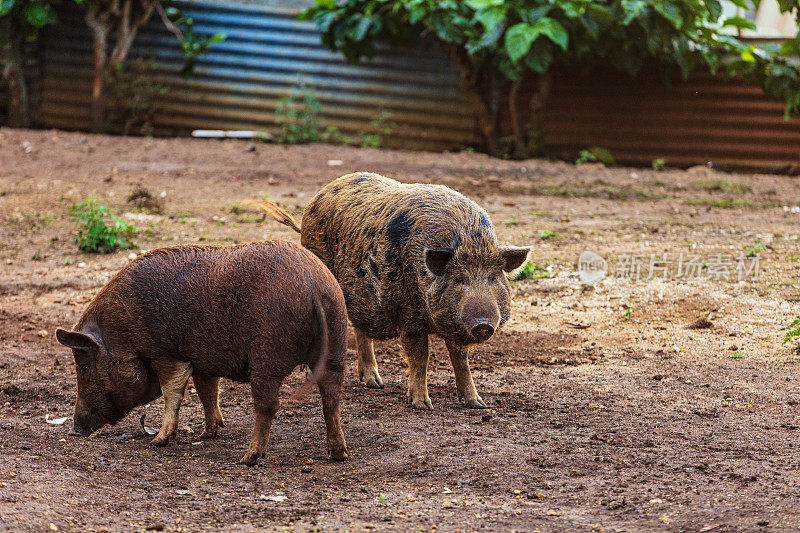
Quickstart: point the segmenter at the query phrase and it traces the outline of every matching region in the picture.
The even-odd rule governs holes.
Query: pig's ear
[[[530,247],[501,246],[500,249],[505,265],[503,270],[507,272],[511,272],[523,265],[527,259],[528,255],[530,251]]]
[[[73,349],[87,354],[95,352],[99,347],[98,343],[91,337],[83,333],[58,328],[56,331],[56,337],[59,343]]]
[[[447,263],[452,257],[455,252],[451,249],[425,249],[425,262],[427,267],[434,275],[439,276],[443,273]]]

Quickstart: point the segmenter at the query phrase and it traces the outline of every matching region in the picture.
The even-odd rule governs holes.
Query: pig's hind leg
[[[445,342],[448,350],[455,375],[456,386],[458,395],[463,399],[465,407],[482,409],[488,406],[478,394],[472,378],[468,360],[469,346],[458,345],[446,340]]]
[[[332,459],[337,460],[346,460],[348,457],[346,443],[341,424],[340,415],[341,385],[342,386],[343,373],[327,370],[325,374],[318,384],[321,396],[323,413],[326,426],[327,438],[327,447]]]
[[[251,381],[252,394],[255,413],[255,421],[250,445],[247,451],[241,459],[239,463],[254,467],[258,460],[265,455],[269,438],[271,426],[279,406],[279,391],[283,377],[277,377],[268,372],[263,372],[268,377],[252,376]]]
[[[224,420],[218,403],[219,397],[219,384],[220,378],[194,373],[192,376],[199,398],[203,406],[205,422],[204,432],[200,436],[200,438],[215,438],[219,427],[224,427]]]
[[[179,408],[184,396],[185,389],[192,372],[192,365],[184,362],[171,360],[169,361],[161,361],[153,365],[157,373],[165,403],[164,416],[162,426],[159,432],[149,444],[156,446],[165,446],[175,435],[177,431]]]
[[[383,388],[383,382],[381,377],[378,372],[377,363],[374,352],[373,340],[365,335],[363,332],[356,328],[354,328],[358,359],[357,366],[359,379],[369,388]]]

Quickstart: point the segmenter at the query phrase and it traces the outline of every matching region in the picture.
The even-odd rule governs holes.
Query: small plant
[[[575,165],[581,165],[587,163],[593,162],[597,162],[597,158],[588,150],[581,150],[578,157],[575,162]]]
[[[622,307],[623,312],[622,315],[622,319],[625,320],[630,320],[632,311],[632,306],[629,304],[623,304]]]
[[[792,262],[800,262],[800,255],[796,254],[791,254],[787,256],[787,261]]]
[[[759,241],[755,241],[753,245],[743,245],[742,249],[745,253],[746,257],[750,258],[759,256],[761,251],[765,249],[765,248]]]
[[[730,356],[731,358],[736,359],[742,359],[744,356],[742,352],[734,351]]]
[[[558,238],[558,232],[553,230],[544,230],[539,233],[540,240],[554,240]]]
[[[374,119],[370,123],[373,129],[373,133],[367,134],[360,132],[359,135],[362,141],[362,147],[384,147],[388,146],[392,130],[397,125],[390,120],[392,115],[389,111],[381,110],[380,114]]]
[[[78,235],[76,236],[75,241],[81,251],[102,254],[110,253],[118,249],[124,249],[133,247],[132,238],[139,232],[134,226],[124,222],[114,215],[110,209],[99,203],[98,199],[90,198],[72,207],[71,215],[77,220]]]
[[[386,495],[381,493],[375,499],[377,505],[383,507],[389,507],[390,505],[391,504],[387,501],[387,497]]]
[[[791,342],[795,343],[793,350],[796,354],[800,355],[800,315],[798,315],[789,326],[789,330],[785,336],[782,345],[786,345],[787,343]]]
[[[592,147],[581,151],[578,158],[575,163],[577,165],[593,162],[600,162],[607,166],[612,166],[616,164],[616,162],[610,150],[602,147]]]
[[[277,138],[278,142],[288,144],[305,144],[322,141],[324,136],[320,133],[319,118],[322,108],[321,103],[311,89],[302,83],[289,95],[282,99],[276,111],[276,121],[280,126],[280,132]]]
[[[543,264],[541,265],[528,261],[522,268],[517,271],[511,279],[514,281],[526,280],[528,279],[537,280],[550,277],[550,273]]]
[[[666,164],[665,160],[661,158],[657,158],[652,161],[652,167],[654,171],[663,171],[666,165]]]

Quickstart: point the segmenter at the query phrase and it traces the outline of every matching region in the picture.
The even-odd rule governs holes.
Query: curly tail
[[[320,329],[319,334],[319,342],[320,348],[317,361],[306,381],[297,390],[292,396],[293,400],[300,399],[307,395],[311,388],[321,380],[325,373],[327,364],[329,357],[329,332],[324,308],[318,298],[314,297],[314,304],[315,313],[319,322]]]
[[[301,227],[287,210],[281,207],[276,203],[271,201],[255,200],[244,201],[242,205],[250,205],[258,207],[264,214],[289,227],[298,233],[301,233]]]

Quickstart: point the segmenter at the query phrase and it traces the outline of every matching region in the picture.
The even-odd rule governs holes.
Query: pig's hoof
[[[213,427],[215,428],[205,428],[203,433],[200,436],[201,439],[215,439],[217,436],[217,427]]]
[[[164,436],[159,434],[156,437],[151,440],[149,444],[152,446],[162,447],[166,446],[169,442],[169,440],[170,440],[168,436]]]
[[[346,449],[342,449],[340,450],[330,450],[330,455],[332,460],[337,461],[343,461],[348,459],[348,455]]]
[[[465,400],[464,404],[466,408],[480,409],[484,409],[488,408],[487,404],[479,397],[471,399]]]
[[[377,369],[370,369],[366,370],[359,370],[359,377],[366,387],[371,388],[383,388],[384,385],[382,379],[378,373]]]
[[[261,454],[248,452],[241,458],[239,462],[244,465],[251,466],[255,466]]]
[[[433,406],[431,401],[429,397],[419,399],[411,399],[411,407],[415,409],[426,410],[432,410]]]

